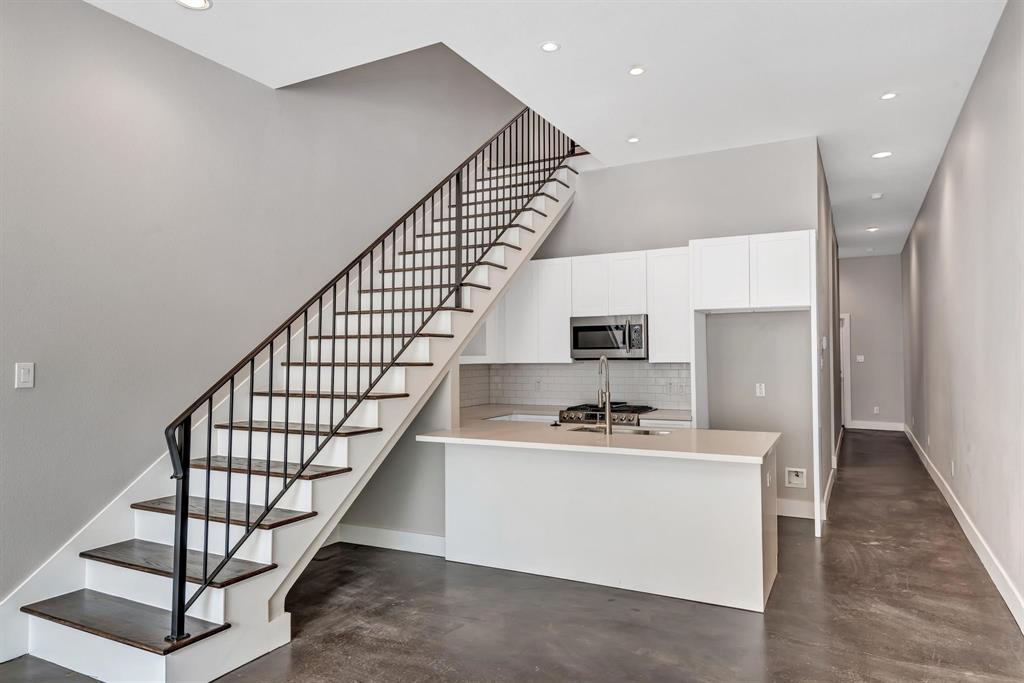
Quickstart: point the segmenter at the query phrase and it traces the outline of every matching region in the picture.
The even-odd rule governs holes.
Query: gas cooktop
[[[613,401],[611,404],[611,412],[627,413],[629,412],[641,414],[654,410],[652,406],[638,405],[632,405],[625,402],[619,402]],[[565,409],[565,411],[585,411],[592,412],[599,411],[603,412],[605,408],[596,404],[578,404],[580,405],[571,406]]]
[[[604,422],[604,408],[594,404],[579,404],[560,411],[559,416],[559,421],[565,423],[591,423]],[[633,405],[623,402],[613,402],[611,404],[611,421],[615,424],[635,426],[639,426],[639,415],[654,410],[651,406]]]

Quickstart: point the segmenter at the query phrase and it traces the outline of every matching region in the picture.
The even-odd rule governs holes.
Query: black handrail
[[[446,177],[169,424],[165,431],[176,487],[171,630],[168,641],[187,639],[184,624],[187,610],[325,448],[435,316],[452,300],[452,310],[463,309],[464,277],[473,270],[564,165],[565,159],[576,152],[575,142],[526,107]],[[216,429],[226,430],[227,464],[217,468],[225,470],[224,553],[210,570],[209,531],[215,412],[227,402],[227,422]],[[202,514],[190,510],[190,477],[193,417],[207,420],[205,439],[205,475]],[[203,526],[202,581],[189,599],[186,595],[189,516],[201,519]],[[233,474],[245,474],[244,530],[233,540],[231,511]],[[476,211],[466,214],[463,195],[468,183],[495,182],[503,177],[514,180],[505,187],[493,185]],[[275,431],[283,431],[284,450],[281,488],[271,497],[271,440]],[[265,428],[254,421],[255,380],[264,366],[267,379]],[[236,424],[237,375],[248,384],[248,409],[242,424]],[[263,508],[252,520],[252,476],[264,473]],[[283,390],[274,391],[275,344],[280,352],[283,341],[285,374]],[[253,468],[254,430],[266,429],[266,457]],[[235,469],[235,431],[248,433],[243,470]],[[310,340],[316,338],[317,348],[315,394],[308,390]],[[274,398],[280,395],[284,403],[283,429],[273,423]],[[299,399],[300,427],[294,430],[288,419],[293,398]],[[302,328],[302,362],[292,359],[292,337],[297,335]],[[293,395],[291,366],[302,368],[301,392]],[[329,295],[331,319],[328,336],[324,336],[324,303]],[[326,425],[320,412],[326,383],[329,406]],[[298,455],[289,468],[289,447],[297,436]],[[308,422],[307,401],[315,401],[315,423]],[[338,368],[343,372],[342,394],[335,393]],[[316,317],[316,336],[310,336],[311,308]],[[411,255],[412,266],[399,269],[399,260]],[[313,435],[313,449],[307,453],[306,434]],[[508,174],[491,176],[486,173],[504,167]],[[380,265],[379,288],[375,286],[374,269]],[[329,341],[330,357],[325,359],[324,342]],[[344,326],[339,335],[338,316],[344,316]],[[356,315],[354,337],[348,322]],[[350,347],[355,341],[355,358],[350,360]],[[343,310],[339,310],[339,291],[343,292]],[[339,340],[344,348],[343,358],[338,357]],[[323,368],[329,368],[329,381],[325,382]],[[434,256],[453,251],[449,258]],[[338,401],[342,412],[334,415]],[[363,331],[364,315],[369,328]]]

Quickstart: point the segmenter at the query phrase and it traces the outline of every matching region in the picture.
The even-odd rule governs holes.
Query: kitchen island
[[[537,422],[464,416],[461,427],[417,436],[417,440],[445,445],[445,556],[449,560],[617,587],[762,612],[777,571],[776,483],[774,479],[776,433],[681,429],[658,429],[640,433],[618,430],[612,435]]]

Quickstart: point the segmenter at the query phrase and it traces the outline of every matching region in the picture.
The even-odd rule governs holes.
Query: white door
[[[608,258],[608,315],[631,315],[647,313],[646,284],[646,252],[611,253]]]
[[[744,309],[750,307],[750,285],[749,272],[750,264],[748,235],[721,238],[694,240],[690,243],[691,252],[692,282],[691,294],[694,310]]]
[[[753,308],[778,308],[809,307],[811,303],[811,287],[810,264],[814,255],[811,231],[794,231],[788,232],[750,235],[750,303]]]
[[[850,322],[850,314],[840,313],[840,378],[842,409],[843,424],[847,426],[851,423],[852,417],[851,398],[852,400],[850,341],[851,337]]]
[[[570,318],[572,314],[572,259],[568,258],[534,260],[536,272],[537,306],[537,331],[538,345],[536,362],[545,363],[571,363]]]
[[[608,315],[609,305],[608,295],[609,265],[608,254],[589,256],[573,257],[571,269],[572,286],[571,288],[572,316],[599,316]]]
[[[692,321],[690,305],[690,251],[687,247],[648,251],[646,261],[647,283],[648,343],[648,360],[653,363],[664,362],[692,362],[690,342]]]
[[[536,361],[538,348],[537,305],[537,270],[535,261],[530,261],[523,265],[508,285],[504,297],[505,318],[504,322],[505,332],[504,363],[531,363]]]

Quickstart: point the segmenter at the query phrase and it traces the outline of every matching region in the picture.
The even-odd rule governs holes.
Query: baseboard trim
[[[928,456],[909,426],[904,425],[904,431],[925,467],[942,494],[972,546],[995,585],[1020,629],[1024,633],[1024,596],[995,556],[987,542],[941,473]]]
[[[777,498],[777,514],[781,516],[808,519],[814,519],[814,501],[807,501]]]
[[[832,491],[836,480],[837,471],[834,467],[830,472],[829,479],[826,486],[822,509],[822,516],[823,520],[828,520],[828,508]]]
[[[840,429],[832,455],[832,468],[834,469],[838,467],[838,457],[845,432],[845,426],[841,424]]]
[[[869,421],[851,420],[848,428],[855,429],[877,430],[892,431],[896,431],[903,432],[905,426],[903,423],[878,421]]]
[[[338,542],[342,542],[443,557],[445,556],[445,537],[399,530],[341,523],[331,535],[325,545]]]

